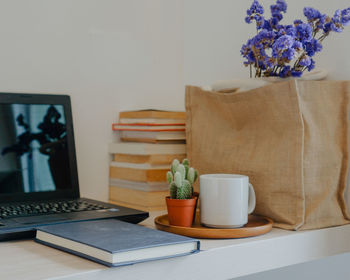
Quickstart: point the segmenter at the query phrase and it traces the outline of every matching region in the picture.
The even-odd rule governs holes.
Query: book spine
[[[110,166],[110,178],[114,178],[118,179],[134,181],[141,182],[165,182],[166,180],[166,174],[168,170],[169,169],[140,169],[126,168]]]
[[[113,126],[119,126],[123,127],[124,126],[128,127],[129,126],[133,127],[133,126],[150,127],[156,127],[173,126],[185,126],[185,123],[164,123],[160,124],[150,123],[113,123]]]
[[[179,159],[177,160],[181,161],[186,158],[186,154],[176,154],[172,155],[167,154],[161,155],[163,154],[145,155],[140,155],[120,154],[114,154],[113,160],[117,162],[135,163],[139,163],[160,164],[166,164],[170,165],[174,159]]]
[[[115,161],[111,161],[113,162],[110,162],[110,166],[124,168],[138,169],[147,170],[153,170],[157,169],[160,170],[169,169],[170,167],[168,164],[164,165],[157,165],[146,163],[123,163]]]
[[[174,139],[168,140],[161,140],[149,138],[140,138],[124,137],[120,137],[121,141],[126,142],[135,142],[142,143],[159,144],[184,144],[187,142],[184,140],[172,140]]]
[[[162,182],[148,183],[131,181],[116,179],[110,178],[109,182],[110,186],[114,186],[124,188],[132,189],[142,191],[154,192],[155,191],[168,191],[169,187],[167,182]]]
[[[163,118],[170,119],[178,119],[185,120],[186,118],[186,112],[165,111],[158,111],[144,110],[142,111],[128,111],[120,112],[119,114],[119,118],[144,118],[165,119]]]
[[[142,211],[150,212],[155,211],[162,211],[166,209],[166,205],[158,206],[146,206],[132,203],[128,203],[121,201],[115,200],[111,200],[110,198],[109,203],[117,205]]]
[[[145,206],[152,207],[166,207],[165,197],[170,193],[168,191],[148,192],[122,188],[114,186],[110,186],[109,191],[109,196],[110,200],[117,201]]]
[[[116,266],[111,263],[106,262],[91,256],[76,251],[65,247],[60,246],[35,238],[34,241],[41,244],[57,249],[73,254],[78,256],[81,257],[91,260],[109,267]],[[121,265],[123,264],[119,264],[119,266]]]
[[[143,143],[142,145],[138,143],[111,143],[109,146],[109,153],[114,154],[142,155],[165,154],[165,155],[178,154],[186,154],[186,144],[157,144]]]
[[[112,124],[112,130],[115,131],[130,131],[149,132],[168,132],[185,131],[185,126],[182,125],[176,126],[134,126],[126,125]]]

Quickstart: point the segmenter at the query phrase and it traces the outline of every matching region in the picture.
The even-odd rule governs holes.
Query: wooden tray
[[[272,228],[273,223],[271,219],[259,216],[249,215],[248,222],[245,226],[241,228],[227,229],[222,229],[205,227],[200,224],[199,211],[197,213],[194,225],[191,227],[185,227],[175,226],[169,225],[168,214],[156,217],[154,221],[156,225],[157,229],[173,233],[190,237],[208,239],[224,239],[239,238],[250,237],[264,234],[270,231]]]

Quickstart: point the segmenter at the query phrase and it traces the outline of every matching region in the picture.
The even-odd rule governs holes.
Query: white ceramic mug
[[[206,174],[200,176],[200,222],[205,226],[219,228],[236,228],[244,226],[248,221],[248,214],[250,214],[254,211],[256,203],[256,199],[253,186],[249,182],[249,177],[244,175],[232,174]]]

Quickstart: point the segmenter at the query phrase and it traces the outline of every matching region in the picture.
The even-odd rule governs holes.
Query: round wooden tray
[[[170,225],[168,219],[168,214],[156,217],[154,221],[156,225],[157,229],[173,233],[190,237],[208,239],[224,239],[239,238],[250,237],[264,234],[270,231],[272,228],[273,223],[271,219],[264,217],[259,216],[249,215],[248,222],[245,226],[241,228],[227,229],[222,229],[205,227],[200,224],[199,211],[197,213],[194,225],[191,227],[186,227],[174,226]]]

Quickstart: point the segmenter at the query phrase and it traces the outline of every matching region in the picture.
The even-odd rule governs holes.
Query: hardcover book
[[[160,182],[137,182],[129,180],[116,179],[110,178],[109,181],[109,185],[124,188],[131,189],[141,191],[155,192],[160,191],[169,191],[168,181]]]
[[[162,118],[120,118],[119,121],[120,123],[127,124],[132,124],[136,123],[143,124],[172,124],[170,125],[181,123],[184,125],[185,125],[185,119],[180,119]]]
[[[135,209],[142,211],[150,212],[155,211],[164,211],[165,208],[166,210],[166,206],[147,206],[130,203],[129,203],[122,201],[114,200],[110,199],[109,202],[112,204],[114,204],[125,207]]]
[[[128,265],[141,262],[186,255],[198,252],[200,248],[200,242],[194,239],[136,225],[112,219],[107,220],[89,221],[51,225],[37,228],[36,241],[43,244],[95,261],[108,266],[117,266]]]
[[[186,112],[172,111],[165,111],[149,109],[149,110],[129,111],[120,112],[119,117],[120,119],[127,118],[141,119],[143,118],[164,119],[178,119],[185,120],[186,118]]]
[[[120,139],[123,141],[135,142],[152,143],[185,143],[186,139],[186,136],[185,131],[120,131]]]
[[[131,163],[125,162],[111,161],[110,164],[110,166],[117,167],[125,168],[142,169],[169,169],[171,165],[167,164],[160,164],[142,163]],[[165,181],[166,181],[165,177],[164,180]]]
[[[186,154],[163,154],[143,155],[139,155],[119,154],[114,154],[113,161],[119,162],[132,163],[147,163],[155,165],[156,164],[167,164],[170,166],[173,160],[177,158],[180,162],[181,161],[185,158],[186,158]]]
[[[130,168],[118,167],[111,165],[110,168],[110,178],[117,179],[134,181],[139,182],[162,182],[166,181],[166,175],[168,171],[168,168],[160,169],[142,169]]]
[[[125,188],[118,186],[109,186],[109,198],[114,201],[121,201],[141,206],[156,207],[166,209],[166,203],[165,197],[169,195],[169,190],[158,191],[154,191],[150,192],[149,191],[137,190],[129,188]]]
[[[127,142],[123,143],[111,143],[109,146],[109,152],[113,154],[120,154],[139,155],[143,155],[164,154],[168,155],[173,154],[186,154],[186,144],[162,144],[140,143],[136,143]]]
[[[185,131],[185,124],[181,123],[169,125],[170,124],[141,124],[137,123],[131,124],[115,123],[113,124],[112,125],[112,130],[117,131],[151,131],[155,132],[176,131]]]

